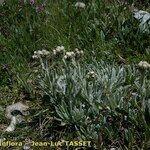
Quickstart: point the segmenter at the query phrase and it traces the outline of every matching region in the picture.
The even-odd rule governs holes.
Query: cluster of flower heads
[[[76,48],[74,49],[76,50],[67,52],[66,51],[64,47],[65,46],[58,46],[54,49],[53,49],[51,57],[55,57],[60,58],[66,60],[78,59],[82,57],[84,53],[83,50],[80,50]],[[33,59],[44,58],[48,58],[46,57],[50,56],[50,52],[44,49],[42,50],[34,51],[34,55],[32,57]]]
[[[34,51],[34,56],[33,54],[32,58],[35,59],[42,57],[46,57],[50,55],[50,52],[44,49],[42,50]]]
[[[89,80],[95,80],[97,76],[97,74],[93,71],[91,71],[87,73],[86,78]]]
[[[79,50],[78,48],[75,48],[75,54],[76,58],[78,58],[82,56],[83,56],[84,53],[83,50]]]
[[[68,52],[66,52],[64,56],[64,59],[71,59],[75,57],[75,53],[72,51]]]
[[[150,69],[150,64],[148,62],[144,61],[140,61],[138,65],[140,67],[138,68],[145,69]]]
[[[56,49],[53,50],[53,55],[58,56],[62,54],[64,54],[65,50],[64,46],[57,46]]]
[[[86,4],[85,6],[85,3],[81,2],[76,2],[75,7],[78,8],[85,8]]]
[[[70,60],[74,58],[80,58],[83,54],[84,52],[82,50],[78,50],[76,47],[75,51],[71,51],[67,52],[66,51],[64,47],[65,46],[57,46],[56,49],[53,50],[53,55],[59,57],[59,56],[63,56],[63,59],[68,60]]]
[[[69,60],[74,58],[78,58],[82,57],[84,53],[83,50],[78,50],[76,47],[75,51],[66,52],[64,56],[64,57],[65,60]]]

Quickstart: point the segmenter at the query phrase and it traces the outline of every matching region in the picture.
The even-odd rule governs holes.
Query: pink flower
[[[44,9],[44,5],[43,4],[36,7],[36,12],[40,12],[39,13],[43,11]]]
[[[35,4],[35,0],[30,0],[30,4],[33,5]]]

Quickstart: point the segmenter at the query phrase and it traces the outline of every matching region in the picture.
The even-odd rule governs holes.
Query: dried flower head
[[[33,55],[32,58],[34,59],[38,59],[38,56],[37,55]]]
[[[68,57],[72,57],[75,56],[75,53],[71,51],[72,52],[66,52],[66,54]]]
[[[33,54],[32,58],[35,59],[42,57],[48,57],[50,54],[50,52],[44,49],[42,50],[34,51],[34,56]]]
[[[86,76],[88,80],[91,80],[96,79],[96,75],[97,76],[95,72],[93,71],[89,71],[91,72],[88,72]]]
[[[60,52],[58,51],[64,51],[64,49],[65,51],[64,46],[57,46],[56,49],[56,51]]]
[[[138,65],[140,67],[138,68],[145,69],[150,69],[150,64],[148,62],[144,61],[140,61]]]
[[[78,58],[82,57],[84,53],[82,49],[81,51],[77,48],[75,48],[75,57]]]
[[[75,53],[72,51],[68,52],[66,52],[64,56],[64,59],[69,60],[70,60],[75,57]]]
[[[78,8],[85,8],[86,4],[85,6],[85,3],[81,2],[76,2],[75,7]]]
[[[62,55],[63,53],[64,55],[65,50],[64,46],[57,46],[56,49],[53,50],[53,55],[58,56]]]

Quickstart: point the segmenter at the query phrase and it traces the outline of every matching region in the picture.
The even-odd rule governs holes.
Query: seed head
[[[44,49],[42,50],[34,51],[34,55],[31,57],[34,59],[36,59],[40,57],[46,57],[50,55],[50,52]]]
[[[82,57],[84,53],[82,49],[80,52],[78,48],[75,48],[75,57],[78,58]]]
[[[93,71],[91,71],[86,74],[88,75],[86,75],[88,80],[91,80],[96,79],[96,75],[97,76],[95,72]]]
[[[145,69],[150,69],[150,64],[148,62],[144,61],[140,61],[138,65],[140,67],[138,68]]]
[[[57,46],[56,49],[53,50],[53,55],[57,55],[58,56],[62,54],[64,54],[65,50],[64,46]]]
[[[72,51],[68,52],[66,52],[64,56],[64,59],[69,60],[70,60],[75,57],[75,53]]]
[[[75,7],[78,8],[85,8],[86,4],[85,6],[85,3],[81,2],[76,2]]]

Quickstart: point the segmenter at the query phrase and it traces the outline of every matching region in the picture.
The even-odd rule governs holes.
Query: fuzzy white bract
[[[76,2],[75,7],[78,8],[85,8],[86,4],[85,6],[85,3],[81,2]]]
[[[72,52],[66,52],[66,54],[68,57],[72,57],[76,54],[75,53],[71,51]]]
[[[58,51],[64,51],[64,49],[65,51],[64,46],[57,46],[56,49]]]
[[[46,57],[50,55],[50,52],[44,49],[42,50],[34,51],[34,56],[33,54],[32,58],[35,59],[42,57]]]
[[[93,80],[91,79],[96,79],[97,74],[93,71],[89,71],[91,72],[88,72],[86,76],[87,78],[88,79]]]
[[[140,68],[145,69],[150,69],[150,64],[148,62],[144,61],[140,61],[138,65]]]
[[[77,49],[79,48],[75,48],[75,51],[70,51],[65,53],[64,58],[64,59],[69,60],[70,60],[74,58],[81,58],[79,57],[83,56],[84,53],[82,49],[81,51],[79,50]]]
[[[65,57],[63,58],[68,60],[74,58],[75,54],[73,51],[69,51],[71,52],[66,52],[64,56]]]
[[[59,55],[64,53],[65,51],[65,50],[64,46],[57,46],[56,49],[53,50],[53,55]]]
[[[84,53],[83,50],[79,50],[78,48],[75,48],[75,57],[78,58],[82,57]]]

